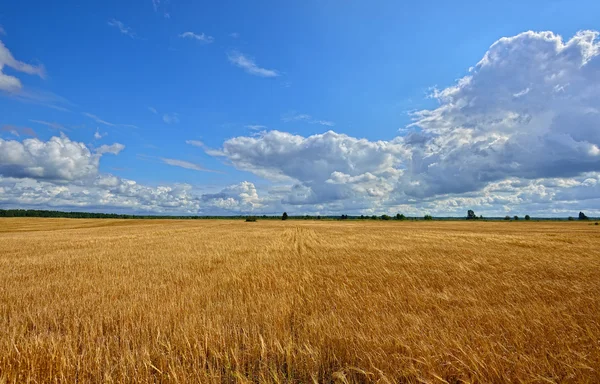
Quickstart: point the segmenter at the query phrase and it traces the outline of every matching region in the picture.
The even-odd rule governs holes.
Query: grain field
[[[600,227],[578,222],[407,222],[259,221],[255,223],[221,220],[124,220],[0,219],[0,383],[159,383],[210,383],[235,382],[304,383],[314,382],[449,383],[473,382],[600,383]]]

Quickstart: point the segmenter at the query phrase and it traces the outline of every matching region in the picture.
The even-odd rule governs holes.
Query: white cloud
[[[66,181],[79,180],[94,177],[98,172],[99,160],[104,153],[111,153],[116,154],[124,148],[120,143],[101,147],[96,153],[92,153],[85,144],[71,141],[68,137],[63,135],[59,137],[53,137],[45,142],[35,138],[23,140],[23,142],[0,139],[0,175],[5,177],[22,178],[29,178],[59,181]]]
[[[248,73],[255,76],[271,78],[281,76],[276,70],[262,68],[256,65],[254,61],[241,53],[236,51],[228,53],[228,58],[230,62],[239,67],[243,69]]]
[[[163,121],[167,124],[175,124],[179,123],[179,115],[176,113],[169,113],[163,115]]]
[[[84,112],[83,115],[92,119],[97,123],[113,127],[117,125],[103,120],[95,115],[90,113]]]
[[[99,140],[105,136],[107,135],[107,133],[103,133],[99,132],[98,128],[94,134],[94,139]]]
[[[186,143],[200,148],[206,148],[205,144],[201,141],[197,140],[187,140]]]
[[[308,121],[312,118],[310,115],[306,114],[301,114],[293,112],[286,114],[282,116],[281,120],[286,123],[289,122],[304,121]]]
[[[416,112],[414,126],[422,131],[408,134],[405,141],[412,151],[411,161],[407,166],[407,176],[400,188],[409,195],[421,197],[445,193],[459,193],[477,190],[492,182],[512,177],[530,179],[554,177],[571,177],[600,168],[600,158],[593,149],[600,144],[600,56],[600,46],[597,32],[583,31],[567,41],[550,32],[526,32],[514,37],[503,38],[494,43],[469,75],[459,80],[456,85],[434,92],[434,96],[441,102],[439,108]]]
[[[133,38],[135,37],[135,34],[131,28],[127,26],[122,22],[113,18],[108,21],[108,25],[117,29],[123,34]]]
[[[220,209],[241,212],[251,212],[263,207],[262,200],[259,196],[255,187],[254,184],[246,181],[226,188],[220,192],[215,194],[206,194],[202,195],[202,201]]]
[[[125,146],[119,143],[115,143],[111,145],[103,145],[98,148],[95,152],[100,155],[108,153],[116,155],[120,153],[125,147]]]
[[[153,113],[154,114],[158,114],[158,112],[155,108],[151,107],[147,107],[149,111]]]
[[[307,114],[302,114],[294,112],[284,114],[281,118],[281,120],[286,123],[303,121],[308,122],[311,124],[317,124],[330,127],[335,126],[334,122],[327,120],[321,120],[313,119],[311,115]]]
[[[118,124],[112,123],[102,119],[96,115],[87,112],[83,112],[82,114],[87,117],[88,117],[96,122],[96,123],[112,127],[121,126],[121,127],[138,128],[136,125],[128,124]]]
[[[0,35],[6,35],[6,32],[4,28],[0,25]]]
[[[310,123],[316,124],[320,124],[321,125],[330,127],[335,126],[335,123],[331,121],[325,120],[315,120]]]
[[[61,124],[55,122],[51,122],[40,120],[31,119],[28,121],[43,125],[47,126],[55,130],[69,131],[69,129],[68,129]]]
[[[240,34],[236,32],[233,32],[229,34],[230,37],[236,39],[240,37]]]
[[[408,152],[399,141],[388,142],[384,141],[373,142],[363,139],[358,139],[331,131],[321,134],[305,137],[277,131],[262,132],[256,137],[239,137],[227,140],[219,151],[207,151],[207,153],[225,157],[236,167],[272,180],[296,182],[302,189],[302,200],[297,197],[288,199],[288,203],[299,204],[316,203],[351,198],[362,189],[371,188],[371,196],[379,195],[382,190],[389,192],[393,186],[393,182],[403,173],[400,169],[401,157],[408,157]],[[378,180],[363,180],[374,185],[360,187],[356,187],[328,181],[342,174],[354,181],[359,181],[360,177],[371,176]]]
[[[246,125],[245,128],[246,128],[257,131],[266,129],[267,127],[263,125],[258,125],[254,124],[256,125]]]
[[[220,173],[220,172],[204,168],[201,165],[186,161],[182,160],[166,158],[160,158],[161,161],[166,164],[192,170],[200,171],[205,172],[213,172]]]
[[[0,91],[3,91],[11,93],[15,93],[21,91],[22,87],[21,81],[16,77],[4,74],[2,69],[6,66],[11,68],[16,71],[32,75],[36,75],[44,79],[46,74],[44,67],[41,65],[36,66],[24,63],[15,59],[11,53],[0,40]]]
[[[407,127],[408,135],[388,141],[368,141],[333,132],[305,137],[274,131],[254,137],[237,137],[227,140],[219,150],[206,150],[210,154],[224,157],[234,166],[268,179],[294,183],[286,192],[279,192],[283,203],[369,211],[384,210],[409,204],[434,212],[462,212],[466,205],[484,205],[488,212],[499,212],[519,206],[540,212],[543,205],[555,212],[571,208],[563,194],[574,195],[567,183],[600,169],[600,48],[598,33],[585,31],[566,41],[556,34],[527,32],[514,37],[501,39],[492,45],[481,61],[455,85],[433,92],[440,104],[437,108],[413,113],[414,123]],[[306,114],[291,113],[282,117],[283,122],[304,121],[319,121]],[[510,193],[498,189],[507,180],[511,181]],[[559,179],[562,186],[547,186]]]
[[[180,38],[188,38],[193,39],[202,43],[210,44],[210,43],[214,42],[214,38],[211,36],[203,34],[205,33],[198,34],[191,32],[185,32],[179,35]]]

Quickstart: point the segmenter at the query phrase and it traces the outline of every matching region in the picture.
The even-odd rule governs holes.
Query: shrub
[[[424,216],[424,220],[428,221],[433,220],[433,217],[432,216],[427,214],[427,215]]]
[[[574,218],[570,216],[568,217],[568,221],[574,221]]]
[[[506,215],[508,216],[505,216],[504,220],[509,221],[510,221],[511,217],[510,219],[510,216]]]
[[[381,220],[386,220],[386,221],[391,219],[391,217],[385,214],[381,216]]]
[[[253,216],[248,216],[250,217],[247,217],[245,221],[248,222],[256,222],[257,220],[257,218]]]

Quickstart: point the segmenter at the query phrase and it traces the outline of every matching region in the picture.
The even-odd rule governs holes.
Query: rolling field
[[[479,382],[600,383],[600,227],[579,222],[430,222],[236,221],[0,219],[0,383],[164,382],[169,383],[224,382],[333,382],[440,383]]]

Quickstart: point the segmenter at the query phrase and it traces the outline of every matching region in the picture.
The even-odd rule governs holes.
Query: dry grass
[[[53,382],[385,382],[600,382],[600,228],[583,223],[393,222],[338,222],[146,221],[41,219],[0,219],[0,383]]]

